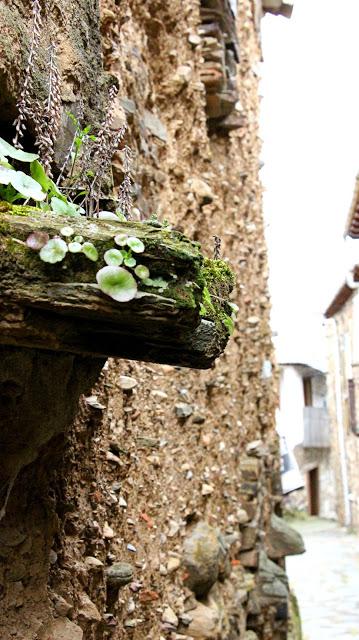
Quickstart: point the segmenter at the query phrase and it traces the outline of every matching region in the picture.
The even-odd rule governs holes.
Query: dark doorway
[[[312,380],[312,378],[310,377],[305,377],[307,378],[303,378],[303,382],[304,402],[305,406],[312,406],[313,404]]]
[[[320,468],[316,467],[308,472],[308,510],[310,515],[315,516],[319,516],[319,469]]]

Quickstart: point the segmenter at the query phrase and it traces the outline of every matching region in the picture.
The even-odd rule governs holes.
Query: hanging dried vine
[[[39,48],[43,22],[42,15],[41,4],[39,0],[31,0],[32,4],[32,36],[27,64],[24,75],[23,86],[17,105],[18,115],[14,123],[16,132],[13,141],[14,146],[18,148],[22,148],[20,140],[23,136],[26,129],[25,124],[31,112],[32,103],[31,98],[31,90],[33,83],[33,75],[35,62]]]

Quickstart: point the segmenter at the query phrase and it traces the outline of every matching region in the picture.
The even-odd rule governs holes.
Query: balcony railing
[[[304,421],[304,434],[303,447],[326,448],[330,447],[330,424],[328,412],[326,408],[319,408],[310,406],[306,406],[303,413]]]

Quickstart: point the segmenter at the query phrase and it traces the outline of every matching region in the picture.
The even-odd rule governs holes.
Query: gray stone
[[[124,110],[125,110],[126,114],[130,114],[132,115],[136,113],[136,103],[132,100],[128,98],[120,98],[119,101]]]
[[[104,565],[103,564],[99,559],[92,556],[87,556],[85,559],[85,563],[88,569],[92,571],[100,571],[101,569]]]
[[[205,522],[199,522],[184,543],[183,564],[188,574],[186,581],[186,585],[198,596],[205,596],[218,579],[221,572],[225,570],[225,560],[227,551],[220,535],[216,530]]]
[[[280,598],[287,598],[288,591],[284,584],[278,579],[274,579],[273,581],[267,584],[262,584],[262,593],[271,597]]]
[[[253,549],[255,545],[257,537],[257,527],[252,525],[249,525],[242,528],[242,542],[241,547],[242,551],[246,551],[250,549]]]
[[[192,415],[193,411],[193,406],[187,403],[177,403],[175,406],[175,410],[176,416],[183,419],[183,418],[187,418]]]
[[[252,615],[259,615],[261,611],[261,598],[260,598],[258,589],[253,589],[249,595],[247,606],[248,613]]]
[[[106,579],[107,585],[112,589],[118,589],[123,586],[124,586],[132,581],[134,574],[134,569],[132,565],[128,563],[122,562],[118,562],[105,569]]]
[[[119,378],[119,384],[122,390],[129,391],[136,387],[138,383],[137,380],[132,377],[121,375]]]
[[[146,128],[150,133],[158,138],[164,142],[167,142],[167,130],[165,126],[158,117],[149,111],[145,109],[143,121]]]
[[[260,595],[260,600],[264,606],[270,604],[277,605],[281,602],[287,602],[288,596],[288,580],[285,571],[275,563],[271,561],[263,551],[259,555],[258,587],[258,591]]]
[[[237,520],[240,526],[241,525],[246,524],[249,520],[250,519],[246,510],[242,508],[239,508],[237,512]]]
[[[265,456],[268,452],[262,440],[257,440],[250,442],[246,447],[246,452],[248,456],[251,456],[260,458]]]
[[[270,529],[267,538],[267,552],[269,557],[274,559],[284,557],[290,555],[295,555],[305,553],[305,548],[303,539],[300,534],[287,524],[285,520],[272,513]]]

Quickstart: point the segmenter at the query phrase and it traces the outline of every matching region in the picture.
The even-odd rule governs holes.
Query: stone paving
[[[291,586],[297,596],[301,612],[303,632],[303,640],[351,640],[359,637],[359,537],[348,533],[334,522],[315,518],[311,518],[305,521],[290,521],[291,525],[303,535],[307,551],[304,555],[287,557],[287,569]]]

